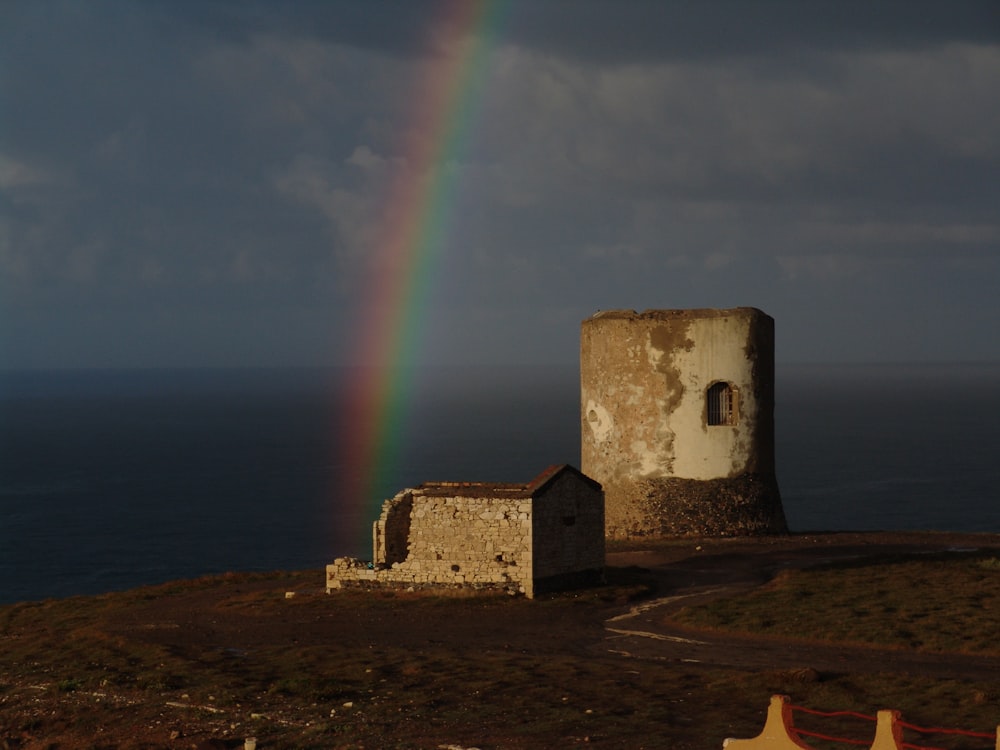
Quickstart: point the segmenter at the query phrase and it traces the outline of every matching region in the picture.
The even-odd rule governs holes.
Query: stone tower
[[[609,537],[692,535],[732,536],[787,532],[787,528],[775,475],[774,456],[774,320],[755,308],[686,310],[604,311],[582,322],[581,339],[582,472],[602,483],[606,499],[606,532]]]

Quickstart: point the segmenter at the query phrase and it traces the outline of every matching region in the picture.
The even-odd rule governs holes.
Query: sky
[[[754,306],[775,317],[778,362],[962,362],[1000,359],[1000,3],[842,0],[512,0],[491,4],[397,0],[266,2],[262,0],[6,1],[0,4],[0,368],[315,366],[366,364],[367,319],[393,304],[414,364],[575,364],[581,321],[598,310]],[[433,253],[423,260],[419,289],[403,248],[385,252],[386,233],[413,209],[401,203],[398,185],[438,196]],[[431,95],[435,82],[462,80],[451,111]],[[378,284],[392,274],[402,286],[395,299]],[[443,146],[420,159],[417,143]]]

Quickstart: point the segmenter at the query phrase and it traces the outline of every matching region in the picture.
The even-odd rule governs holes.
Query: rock
[[[819,672],[812,668],[800,668],[802,669],[793,670],[788,673],[788,678],[794,682],[803,683],[815,683],[821,681],[821,676]]]

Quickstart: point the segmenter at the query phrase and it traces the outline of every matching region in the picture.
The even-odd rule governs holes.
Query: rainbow
[[[415,84],[407,139],[400,145],[406,167],[400,171],[388,191],[382,217],[383,232],[377,244],[373,278],[359,317],[363,324],[354,360],[365,365],[349,387],[349,404],[340,444],[345,474],[341,487],[344,495],[338,505],[344,520],[354,519],[363,526],[366,539],[374,508],[383,498],[378,496],[379,478],[395,474],[407,417],[413,368],[421,347],[423,328],[433,283],[447,241],[459,178],[452,166],[466,152],[479,110],[504,4],[499,0],[450,0],[440,4],[441,16],[431,27],[453,29],[463,46],[460,53],[452,54],[443,65],[429,67],[434,71]]]

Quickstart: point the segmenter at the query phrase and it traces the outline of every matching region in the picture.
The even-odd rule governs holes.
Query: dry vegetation
[[[0,748],[145,748],[240,747],[245,736],[257,736],[259,748],[436,748],[443,745],[484,748],[720,748],[724,737],[758,734],[770,694],[789,693],[800,705],[873,711],[893,706],[917,723],[991,730],[998,720],[996,679],[967,682],[887,674],[819,673],[803,668],[751,673],[648,658],[627,658],[610,650],[603,622],[635,601],[661,593],[663,582],[640,568],[620,568],[605,588],[533,601],[497,597],[456,599],[402,594],[320,593],[320,571],[218,577],[92,597],[0,607]],[[902,647],[985,649],[994,630],[999,573],[987,558],[901,560],[898,568],[844,567],[784,575],[750,599],[763,610],[785,607],[810,611],[818,623],[867,617],[865,628]],[[979,634],[939,635],[935,607],[957,597],[966,605],[952,620]],[[696,614],[711,619],[712,627],[754,627],[738,620],[722,604]],[[804,619],[788,637],[803,638],[820,630]],[[825,629],[824,637],[856,639],[859,632]],[[756,627],[778,632],[760,613]],[[935,738],[934,747],[975,747],[946,743]],[[863,726],[853,736],[871,739]]]
[[[782,571],[772,582],[749,593],[678,612],[673,619],[690,626],[746,632],[764,633],[785,638],[876,645],[945,653],[1000,655],[1000,644],[996,639],[997,618],[1000,614],[1000,559],[992,552],[955,552],[933,556],[921,555],[879,561],[877,565],[870,560],[857,563],[841,563],[820,568]]]

